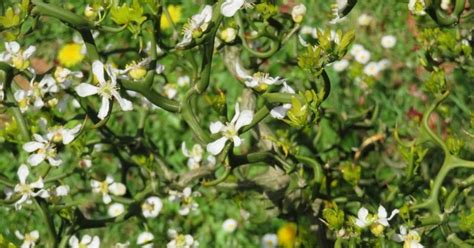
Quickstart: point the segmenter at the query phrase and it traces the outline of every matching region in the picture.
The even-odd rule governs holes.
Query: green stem
[[[462,240],[454,233],[451,233],[447,238],[448,241],[456,245],[457,247],[462,248],[468,248],[473,247]]]
[[[58,237],[56,233],[55,227],[54,225],[53,216],[50,215],[49,212],[47,204],[44,200],[40,199],[35,199],[34,201],[36,204],[39,210],[47,225],[50,238],[50,246],[48,247],[54,247],[54,248],[58,246]]]
[[[21,111],[16,103],[12,90],[13,76],[13,70],[11,67],[7,67],[9,68],[5,71],[6,75],[5,80],[5,84],[6,100],[10,102],[15,103],[15,106],[11,107],[11,110],[18,126],[20,130],[21,137],[23,141],[28,141],[30,138],[30,134],[29,130],[28,125]]]
[[[70,11],[59,7],[55,5],[46,3],[40,0],[32,0],[31,3],[35,6],[32,11],[33,13],[37,13],[41,15],[53,17],[58,19],[68,24],[69,24],[77,29],[91,29],[95,26],[85,18]]]
[[[440,146],[446,154],[449,154],[449,151],[447,147],[443,141],[433,132],[429,126],[429,122],[430,116],[435,109],[449,96],[450,92],[449,90],[442,94],[441,96],[437,97],[435,101],[424,114],[423,116],[422,123],[422,128],[436,144]]]
[[[256,112],[253,118],[251,123],[248,125],[243,127],[241,133],[245,133],[246,132],[255,126],[259,123],[270,113],[269,109],[265,106]]]

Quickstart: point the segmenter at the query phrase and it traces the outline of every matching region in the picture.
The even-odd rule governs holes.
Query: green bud
[[[456,138],[452,136],[449,136],[446,140],[446,145],[449,151],[454,155],[458,155],[463,147],[464,145],[464,141],[460,139]]]
[[[469,232],[471,236],[474,236],[474,208],[471,208],[470,213],[462,214],[460,216],[460,220],[459,227],[462,231],[467,232]]]
[[[344,222],[344,212],[338,209],[337,206],[333,209],[334,208],[325,208],[323,211],[323,216],[324,220],[328,223],[328,227],[332,230],[339,230],[342,226]]]
[[[429,79],[426,81],[425,85],[428,90],[432,93],[436,95],[441,94],[447,90],[446,80],[445,77],[445,73],[443,70],[435,69],[431,74]]]
[[[353,185],[355,185],[359,183],[361,172],[361,167],[352,163],[348,162],[347,162],[342,165],[341,164],[340,170],[343,176],[344,180]]]
[[[20,22],[20,16],[16,14],[15,13],[13,9],[11,7],[7,9],[4,16],[0,16],[0,25],[4,27],[5,28],[9,28],[17,26]]]

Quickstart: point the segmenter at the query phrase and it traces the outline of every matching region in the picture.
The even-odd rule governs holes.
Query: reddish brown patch
[[[43,74],[45,73],[53,67],[52,65],[48,64],[49,63],[45,60],[40,58],[32,58],[31,61],[31,66],[36,70],[34,71],[38,74]]]
[[[17,85],[21,88],[25,90],[29,89],[30,88],[29,84],[29,80],[23,76],[22,75],[18,75],[14,77],[14,80]]]

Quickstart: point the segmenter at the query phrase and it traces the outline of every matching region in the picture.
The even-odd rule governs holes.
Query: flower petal
[[[224,124],[222,122],[218,121],[214,122],[211,122],[210,126],[210,130],[212,134],[215,134],[219,132],[224,128]]]
[[[226,17],[230,17],[234,16],[237,11],[244,5],[244,0],[226,0],[221,6],[220,11],[221,9],[221,14]]]
[[[232,136],[233,142],[235,147],[239,147],[241,145],[242,141],[237,135],[233,137]]]
[[[236,131],[237,131],[243,126],[249,125],[252,122],[253,118],[253,111],[249,110],[243,110],[240,114],[236,122],[235,127]]]
[[[357,215],[359,219],[364,220],[366,220],[369,213],[367,209],[365,207],[361,207],[363,208],[360,208]]]
[[[123,195],[126,193],[126,188],[124,184],[115,182],[109,186],[109,191],[113,194],[118,196]]]
[[[32,142],[28,142],[23,145],[23,150],[27,151],[25,152],[30,152],[30,153],[42,148],[44,148],[45,144],[39,142],[33,141]]]
[[[78,238],[74,235],[69,239],[69,245],[72,247],[77,247],[79,246],[79,242]]]
[[[43,180],[41,177],[36,181],[34,182],[29,185],[31,188],[40,189],[42,189],[44,186]]]
[[[110,106],[110,102],[108,98],[104,97],[102,99],[102,103],[100,109],[99,108],[98,118],[102,120],[106,117],[109,111]]]
[[[387,215],[387,212],[385,208],[384,208],[381,204],[378,209],[378,215],[377,213],[378,218],[382,218],[386,219]]]
[[[24,59],[27,59],[32,56],[35,51],[36,51],[36,47],[34,46],[29,46],[23,53],[23,55],[22,53]]]
[[[18,53],[20,49],[20,44],[15,41],[11,41],[13,42],[7,42],[5,43],[5,47],[6,51],[7,51],[12,54],[14,54]]]
[[[75,87],[75,90],[80,97],[86,97],[92,95],[94,95],[98,93],[98,87],[94,86],[90,84],[84,83],[82,83]]]
[[[119,93],[116,91],[111,92],[116,99],[120,106],[123,111],[129,111],[133,109],[133,105],[132,102],[126,99],[121,97]]]
[[[45,154],[33,154],[28,157],[27,162],[32,166],[36,166],[43,162],[46,157]]]
[[[286,108],[285,104],[280,106],[275,107],[270,111],[270,115],[274,118],[278,119],[282,119],[286,117],[287,111],[288,113],[289,108]],[[291,104],[290,107],[291,109]]]
[[[104,71],[104,65],[101,61],[97,60],[95,61],[94,61],[92,65],[92,69],[93,73],[99,82],[101,84],[105,84]]]
[[[50,165],[55,166],[59,166],[62,162],[62,160],[56,158],[50,157],[47,158],[47,159]]]
[[[229,139],[225,137],[221,137],[215,141],[208,144],[207,145],[207,151],[213,155],[216,155],[220,153],[224,147],[226,142]]]
[[[17,173],[20,183],[23,184],[26,182],[26,178],[27,178],[29,174],[29,170],[27,165],[23,164],[22,164],[18,170]]]
[[[103,194],[103,201],[105,204],[109,204],[112,200],[110,196],[111,195],[105,194]]]

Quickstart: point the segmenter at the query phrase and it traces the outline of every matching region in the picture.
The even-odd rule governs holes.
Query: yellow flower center
[[[233,124],[229,124],[224,128],[223,133],[223,135],[227,138],[231,139],[233,137],[237,135],[237,130],[236,132],[235,128]]]
[[[99,186],[99,190],[100,192],[106,194],[104,193],[108,193],[108,182],[104,181],[102,182],[101,182]]]
[[[32,189],[31,191],[31,188],[29,184],[20,184],[19,187],[19,192],[22,194],[27,194],[31,193]]]
[[[118,89],[109,82],[111,81],[106,81],[105,84],[99,87],[98,93],[101,97],[105,97],[109,99],[113,98],[112,97],[112,92]]]
[[[23,70],[29,67],[30,65],[30,64],[29,60],[25,60],[21,55],[19,56],[13,56],[12,61],[13,66],[19,70]],[[21,54],[21,50],[19,53]]]

